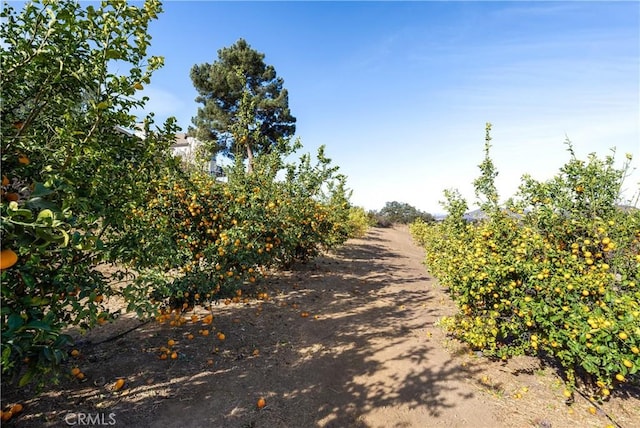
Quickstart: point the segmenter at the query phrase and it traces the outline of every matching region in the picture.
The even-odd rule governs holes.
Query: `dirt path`
[[[16,420],[16,426],[68,426],[63,419],[72,413],[112,415],[118,427],[292,427],[383,427],[602,427],[612,423],[607,414],[623,427],[640,426],[640,403],[637,392],[628,392],[589,412],[590,403],[579,398],[570,409],[562,401],[562,385],[553,371],[531,358],[518,358],[506,363],[493,363],[475,356],[458,343],[447,338],[435,323],[455,309],[443,290],[433,282],[422,264],[423,252],[413,244],[406,228],[372,229],[365,239],[353,240],[334,254],[264,281],[260,287],[271,296],[267,302],[252,299],[246,303],[214,306],[215,323],[209,336],[198,334],[204,327],[198,324],[175,327],[149,323],[113,342],[95,344],[118,329],[124,330],[138,322],[124,317],[107,330],[92,332],[85,339],[77,365],[87,374],[87,382],[68,381],[39,397],[24,401],[24,394],[3,389],[3,404],[13,401],[25,402],[25,414]],[[163,361],[157,357],[169,338],[176,340],[177,359]],[[116,393],[109,390],[117,376],[127,378],[125,389]],[[261,411],[255,406],[259,397],[265,397],[267,405]],[[214,331],[225,332],[226,340],[217,340]],[[185,338],[189,332],[197,336],[191,340]]]
[[[253,413],[254,397],[264,395],[269,407],[249,418],[256,426],[311,427],[382,427],[477,426],[480,420],[488,427],[503,426],[487,405],[468,383],[471,371],[460,366],[441,345],[441,333],[432,325],[447,312],[443,297],[433,288],[421,262],[423,254],[411,241],[408,234],[390,230],[374,230],[366,240],[352,242],[332,258],[320,260],[318,271],[296,272],[293,279],[299,286],[300,307],[321,318],[311,321],[300,319],[299,315],[283,316],[280,326],[274,326],[272,350],[276,350],[278,341],[284,342],[284,358],[264,357],[271,362],[257,371],[230,373],[213,386],[205,384],[197,395],[214,402],[228,395],[225,406],[214,405],[221,413],[213,412],[199,400],[186,405],[175,401],[157,413],[163,426],[170,415],[183,411],[196,421],[209,419],[214,426],[242,426],[240,422]],[[229,396],[227,389],[234,379],[246,385],[247,397]],[[168,426],[185,426],[184,419]]]

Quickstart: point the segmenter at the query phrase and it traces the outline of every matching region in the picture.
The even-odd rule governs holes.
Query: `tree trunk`
[[[253,154],[251,148],[249,144],[246,145],[247,151],[248,164],[247,171],[250,175],[251,174],[253,170]]]

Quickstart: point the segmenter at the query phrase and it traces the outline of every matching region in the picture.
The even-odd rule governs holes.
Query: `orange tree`
[[[586,162],[576,158],[569,144],[571,159],[552,180],[540,183],[525,175],[518,195],[507,203],[506,208],[499,207],[494,181],[497,174],[489,156],[490,138],[487,126],[486,158],[480,166],[482,174],[474,183],[486,219],[471,223],[463,219],[467,204],[455,191],[447,194],[448,218],[440,224],[431,226],[419,222],[412,225],[413,237],[427,249],[426,262],[429,268],[450,290],[461,311],[457,315],[443,320],[443,324],[455,335],[486,354],[502,358],[523,353],[549,356],[560,364],[566,377],[569,397],[578,376],[595,389],[601,398],[607,397],[615,386],[621,383],[638,381],[640,334],[640,293],[637,288],[640,277],[640,211],[633,207],[621,205],[619,194],[631,160],[630,155],[621,169],[614,168],[614,155],[601,160],[591,154]]]
[[[311,166],[310,155],[303,155],[298,164],[285,164],[284,159],[301,146],[282,140],[276,150],[254,157],[252,169],[248,172],[240,159],[227,170],[227,180],[222,182],[196,171],[184,173],[179,181],[168,178],[155,181],[156,190],[139,206],[132,207],[130,216],[141,225],[133,227],[127,238],[140,243],[146,253],[154,254],[157,248],[163,248],[172,256],[163,268],[171,270],[170,280],[165,282],[163,272],[158,272],[154,259],[148,264],[144,259],[136,260],[139,274],[135,281],[150,282],[159,277],[153,295],[158,303],[178,309],[207,303],[214,299],[232,296],[241,285],[254,283],[266,269],[290,265],[297,260],[305,260],[323,249],[331,248],[344,242],[348,236],[348,193],[344,187],[344,179],[320,150],[317,165]],[[152,224],[156,232],[152,237],[145,233],[144,224]],[[278,172],[284,172],[285,179],[278,179]]]
[[[170,169],[167,159],[175,128],[171,122],[144,141],[126,134],[123,130],[134,126],[133,110],[145,104],[134,96],[150,78],[152,72],[162,65],[162,59],[146,55],[150,39],[146,31],[148,23],[162,11],[159,1],[149,0],[139,7],[116,1],[82,7],[74,1],[29,2],[18,12],[6,2],[2,13],[3,24],[0,33],[3,43],[2,66],[2,163],[1,238],[3,251],[12,251],[16,256],[14,264],[3,263],[1,275],[2,374],[18,377],[22,385],[58,366],[65,357],[65,346],[70,338],[60,333],[69,324],[88,328],[109,318],[103,304],[108,295],[123,293],[134,306],[145,301],[134,297],[145,292],[132,287],[114,288],[111,276],[122,276],[122,271],[110,274],[96,267],[107,262],[126,262],[141,255],[135,243],[122,239],[128,227],[128,207],[148,192],[150,182]],[[123,74],[113,73],[116,63],[118,69],[129,69]],[[152,119],[148,117],[146,126],[151,127]]]

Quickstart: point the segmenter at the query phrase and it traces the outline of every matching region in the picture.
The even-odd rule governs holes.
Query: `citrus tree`
[[[8,2],[4,4],[0,34],[2,41],[2,175],[1,224],[2,256],[2,373],[20,376],[19,383],[23,384],[57,366],[66,356],[64,352],[68,337],[60,333],[68,325],[89,328],[110,318],[102,303],[111,294],[122,294],[133,304],[142,302],[133,288],[115,288],[113,279],[122,278],[122,272],[108,273],[99,266],[116,261],[127,263],[141,253],[135,243],[124,239],[129,227],[128,208],[146,194],[153,178],[164,175],[175,126],[170,122],[143,141],[124,131],[134,126],[136,119],[132,112],[146,103],[135,95],[162,64],[162,58],[147,55],[150,38],[146,31],[149,23],[162,11],[159,1],[149,0],[138,7],[119,1],[108,1],[84,8],[75,1],[33,1],[17,12]],[[153,122],[150,116],[145,125],[150,128]]]
[[[591,154],[586,161],[577,159],[569,142],[570,160],[552,180],[539,182],[525,175],[518,194],[503,206],[498,205],[498,194],[494,182],[497,172],[489,156],[490,141],[489,124],[480,177],[474,182],[478,199],[487,219],[476,222],[465,222],[466,201],[456,192],[448,192],[446,205],[450,214],[442,223],[430,226],[420,221],[412,225],[413,236],[426,248],[426,265],[450,291],[460,310],[455,316],[443,319],[443,324],[451,333],[488,355],[505,359],[512,355],[525,354],[547,356],[558,362],[567,380],[566,396],[570,398],[579,378],[596,392],[599,398],[606,398],[616,386],[628,382],[637,382],[640,365],[640,291],[640,211],[620,199],[620,188],[630,169],[631,156],[627,155],[623,168],[616,168],[614,155],[601,159]]]

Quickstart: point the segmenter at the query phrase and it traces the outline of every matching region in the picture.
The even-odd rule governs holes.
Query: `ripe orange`
[[[16,253],[11,249],[5,249],[0,252],[0,270],[6,269],[12,266],[17,262],[18,258]]]
[[[23,409],[23,408],[22,404],[18,403],[16,404],[15,404],[10,408],[10,412],[14,415],[16,415],[20,413]]]
[[[13,415],[14,414],[10,411],[3,412],[5,411],[1,412],[0,417],[3,422],[9,421]]]
[[[258,399],[257,404],[258,409],[261,409],[265,407],[266,405],[266,400],[262,397]]]
[[[171,359],[177,359],[178,357],[178,356],[177,352],[173,351],[175,352],[172,352],[171,357]]]
[[[28,165],[30,162],[29,158],[25,155],[24,154],[20,154],[18,158],[18,162],[21,164],[26,165]]]
[[[217,337],[220,341],[224,341],[226,338],[225,334],[221,332],[220,331],[217,335]]]
[[[162,353],[159,358],[162,360],[166,360],[168,357],[166,353]]]
[[[80,353],[77,349],[73,349],[71,352],[71,356],[73,357],[77,357],[81,354]]]
[[[8,186],[10,183],[9,179],[5,176],[7,175],[3,175],[2,178],[2,186]]]
[[[170,339],[169,338],[168,342],[167,342],[169,347],[170,347],[174,346],[176,342],[174,341],[176,340]]]
[[[81,373],[81,370],[77,367],[75,367],[71,369],[71,374],[74,376],[76,376]]]
[[[81,372],[76,375],[76,377],[77,379],[82,380],[85,378],[85,374]]]
[[[125,382],[126,381],[122,378],[120,378],[115,382],[114,387],[114,391],[119,391],[124,386]]]

